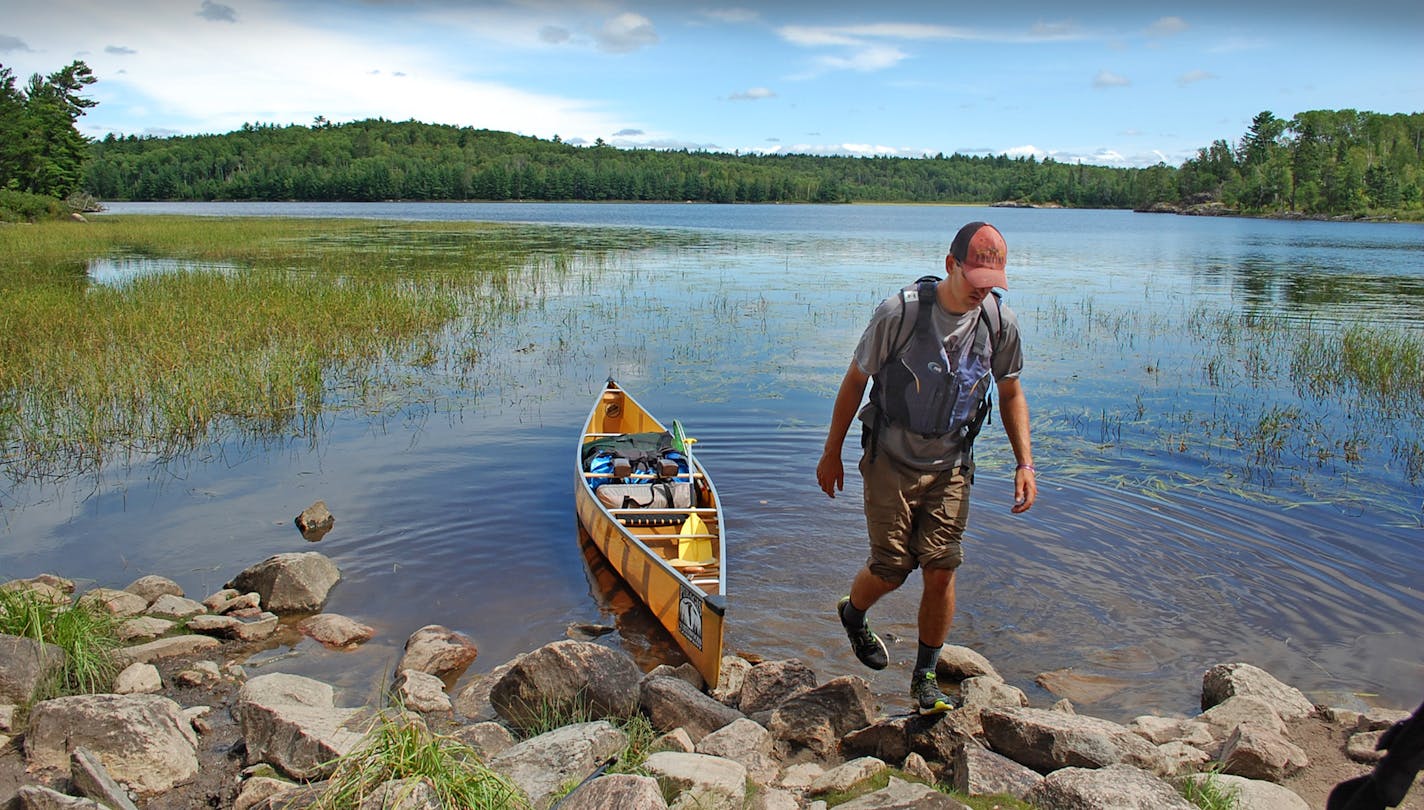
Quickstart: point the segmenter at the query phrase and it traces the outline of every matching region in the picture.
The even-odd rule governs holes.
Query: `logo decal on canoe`
[[[679,602],[679,632],[693,644],[698,650],[702,650],[702,611],[703,599],[701,594],[683,585]]]

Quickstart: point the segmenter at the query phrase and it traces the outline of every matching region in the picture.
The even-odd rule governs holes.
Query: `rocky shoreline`
[[[1171,214],[1190,216],[1223,217],[1243,217],[1257,219],[1272,219],[1292,221],[1347,222],[1400,222],[1396,216],[1385,216],[1343,214],[1331,215],[1291,211],[1272,213],[1244,213],[1221,202],[1206,198],[1179,203],[1157,202],[1150,205],[1132,209],[1136,213]],[[1067,208],[1059,203],[1032,203],[1020,201],[1000,201],[989,206],[999,208],[1047,209],[1054,210]]]
[[[1078,714],[1067,700],[1036,709],[977,652],[948,646],[939,664],[940,682],[955,687],[963,705],[939,716],[883,715],[863,679],[849,675],[823,682],[802,662],[724,658],[722,683],[709,691],[689,665],[642,673],[629,655],[589,640],[558,639],[507,662],[450,693],[478,652],[467,635],[439,626],[422,627],[408,639],[388,692],[389,706],[336,706],[334,687],[309,678],[277,672],[248,677],[244,660],[277,633],[302,633],[333,649],[351,648],[372,638],[372,629],[350,618],[319,612],[341,572],[323,554],[279,554],[239,573],[224,589],[195,602],[169,579],[146,575],[121,590],[96,588],[75,596],[73,582],[48,574],[1,585],[60,603],[85,602],[122,617],[121,671],[109,693],[58,698],[27,705],[31,694],[64,653],[21,638],[0,636],[0,808],[304,808],[321,794],[335,758],[360,748],[375,717],[397,715],[463,745],[522,794],[510,806],[577,808],[822,808],[830,798],[844,808],[962,808],[968,806],[928,785],[947,785],[962,795],[1010,796],[1033,808],[1192,808],[1176,787],[1182,779],[1209,780],[1237,792],[1241,810],[1323,809],[1330,787],[1372,769],[1380,735],[1408,712],[1314,706],[1302,693],[1246,662],[1220,664],[1202,675],[1201,714],[1191,717],[1141,716],[1126,725]],[[658,736],[639,772],[590,778],[628,746],[626,722],[644,717]],[[410,781],[389,783],[352,807],[439,808],[429,786]],[[550,713],[581,721],[532,735],[529,729]],[[1400,807],[1424,808],[1418,785]]]

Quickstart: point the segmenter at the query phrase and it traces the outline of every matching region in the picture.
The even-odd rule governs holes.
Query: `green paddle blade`
[[[687,456],[687,443],[684,429],[679,420],[674,419],[672,426],[673,449]]]

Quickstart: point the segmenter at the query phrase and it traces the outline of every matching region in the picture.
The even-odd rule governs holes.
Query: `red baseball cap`
[[[1002,235],[995,226],[981,221],[965,224],[958,232],[951,245],[950,254],[962,267],[966,278],[972,286],[978,288],[989,287],[1008,288],[1006,270],[1007,247]]]

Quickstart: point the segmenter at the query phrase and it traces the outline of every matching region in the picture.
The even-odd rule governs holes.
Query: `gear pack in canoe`
[[[611,508],[687,508],[692,506],[692,489],[687,458],[677,447],[678,442],[669,431],[624,434],[599,438],[586,443],[582,451],[584,470],[598,475],[589,479],[589,483],[602,503]]]

